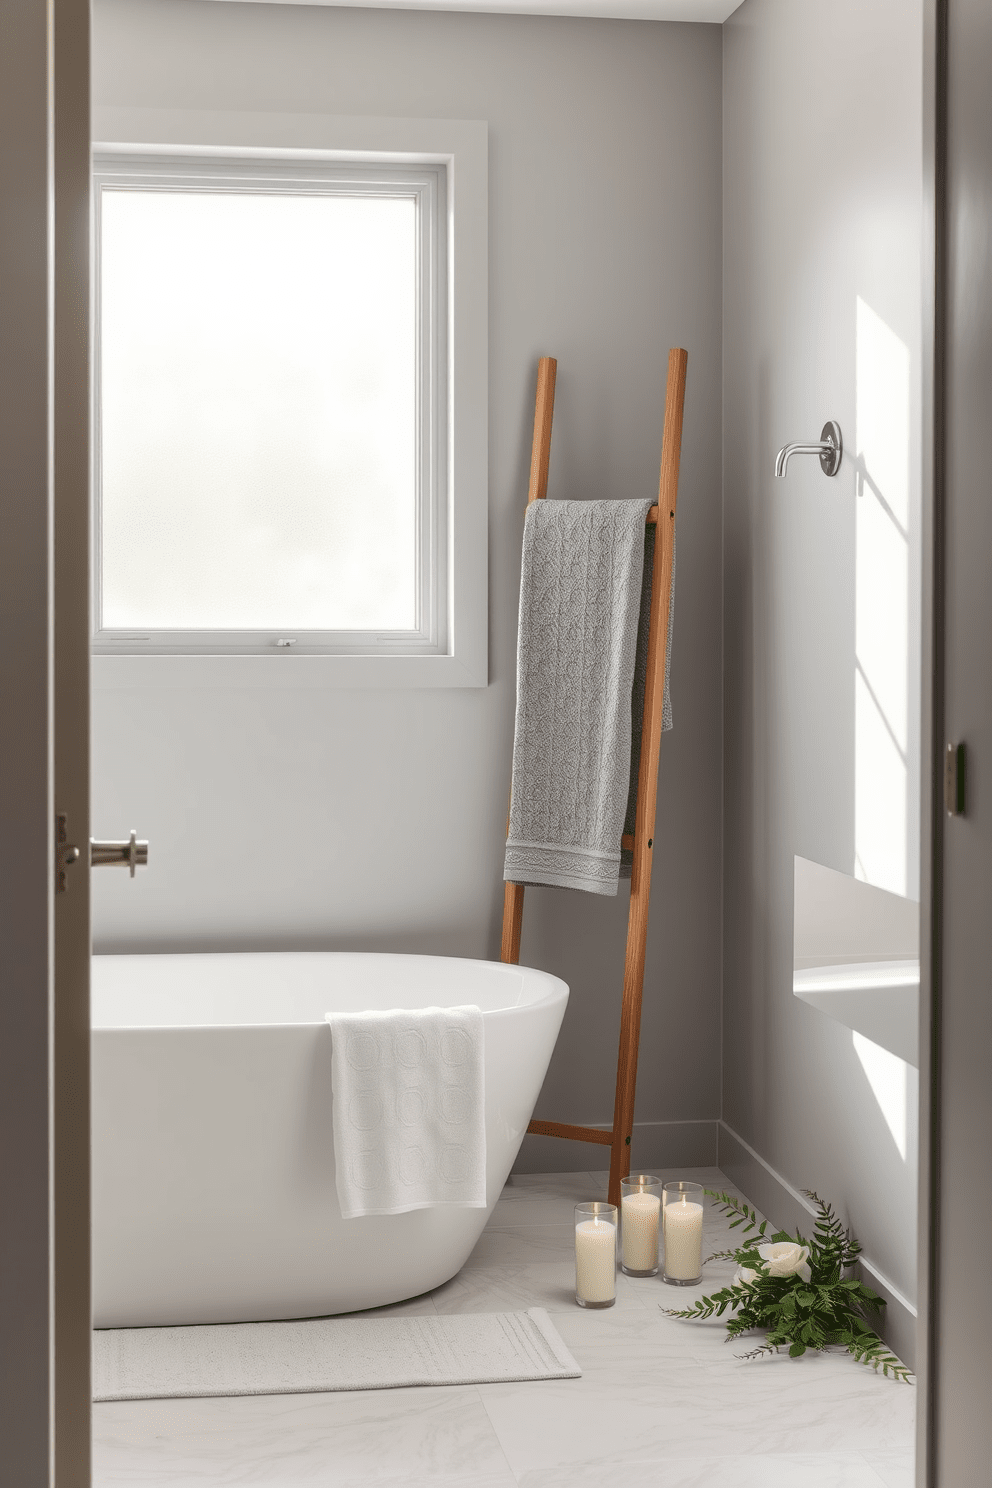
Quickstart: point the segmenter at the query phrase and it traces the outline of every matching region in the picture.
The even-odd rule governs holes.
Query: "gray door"
[[[24,1488],[80,1488],[90,1482],[88,1105],[89,955],[88,868],[76,863],[69,892],[56,894],[56,811],[67,812],[75,842],[88,841],[88,346],[89,18],[86,0],[4,0],[0,13],[0,843],[0,1484]]]
[[[940,662],[943,658],[943,731],[934,731],[938,768],[941,745],[963,740],[967,750],[964,815],[937,815],[935,878],[937,893],[935,1063],[937,1074],[936,1177],[930,1201],[936,1240],[931,1343],[932,1457],[930,1482],[941,1488],[966,1488],[992,1479],[992,1436],[987,1359],[992,1326],[992,1280],[985,1252],[992,1232],[992,694],[992,8],[988,0],[950,0],[947,6],[945,363],[942,395],[938,377],[937,429],[944,432],[943,457],[937,465],[937,715],[940,720]],[[943,565],[939,563],[941,525],[945,542]],[[944,632],[940,637],[942,584]]]

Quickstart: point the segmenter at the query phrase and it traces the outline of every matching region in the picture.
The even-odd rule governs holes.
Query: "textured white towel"
[[[344,1218],[400,1213],[431,1206],[486,1207],[483,1017],[478,1007],[432,1008],[326,1014],[332,1037],[332,1113],[337,1193]]]
[[[519,614],[517,695],[510,815],[504,870],[505,880],[573,888],[605,895],[617,894],[621,857],[621,839],[631,774],[632,697],[644,571],[646,500],[594,501],[541,500],[531,503],[526,510]]]
[[[96,1401],[315,1392],[579,1377],[581,1371],[543,1308],[530,1308],[526,1312],[414,1317],[354,1317],[270,1323],[102,1330],[94,1335],[93,1394]]]

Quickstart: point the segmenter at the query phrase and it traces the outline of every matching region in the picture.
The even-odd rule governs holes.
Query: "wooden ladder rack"
[[[610,1146],[609,1202],[620,1206],[620,1181],[629,1174],[656,811],[658,765],[661,739],[667,640],[687,358],[686,350],[674,347],[669,353],[658,503],[647,512],[647,523],[656,525],[646,678],[634,835],[622,837],[621,846],[633,854],[613,1126],[611,1130],[537,1120],[530,1122],[530,1133]],[[545,498],[547,493],[557,362],[546,356],[539,361],[528,503]],[[518,964],[525,886],[506,882],[500,960]]]

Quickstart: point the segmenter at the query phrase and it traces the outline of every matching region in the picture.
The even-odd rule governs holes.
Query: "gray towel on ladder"
[[[525,520],[518,642],[518,677],[510,819],[504,874],[506,881],[576,888],[605,895],[616,895],[621,861],[620,843],[631,784],[632,695],[640,616],[645,589],[645,520],[651,501],[544,501],[530,503]]]

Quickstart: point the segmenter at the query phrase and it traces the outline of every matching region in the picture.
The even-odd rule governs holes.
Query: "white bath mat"
[[[448,1316],[341,1318],[279,1322],[103,1330],[94,1333],[93,1394],[94,1401],[178,1397],[227,1396],[379,1389],[421,1385],[446,1385],[580,1377],[581,1371],[543,1308],[518,1312]]]

